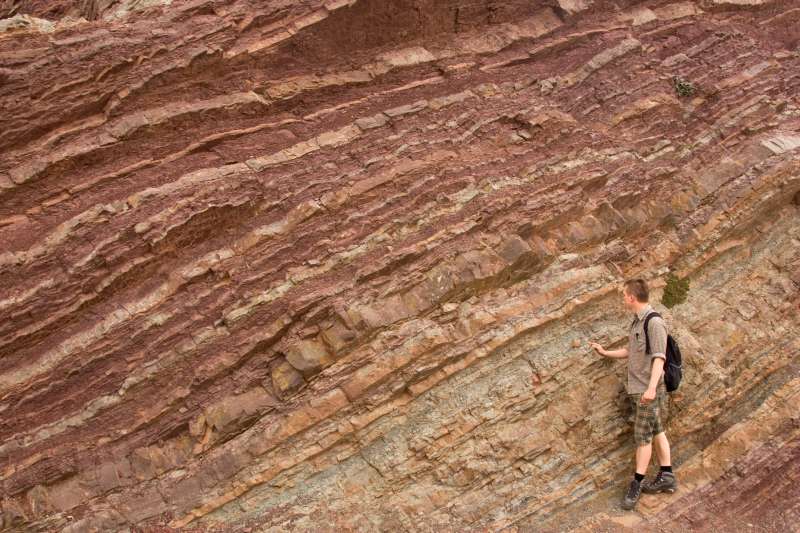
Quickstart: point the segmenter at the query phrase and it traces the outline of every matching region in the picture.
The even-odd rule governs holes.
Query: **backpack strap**
[[[650,349],[648,331],[648,325],[651,318],[656,317],[662,317],[659,313],[654,311],[645,316],[644,323],[644,333],[646,344],[646,348],[645,355],[650,354]]]

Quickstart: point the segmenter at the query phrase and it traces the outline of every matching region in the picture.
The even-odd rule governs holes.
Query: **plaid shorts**
[[[629,395],[634,413],[634,440],[637,446],[650,444],[654,436],[665,431],[664,425],[667,420],[668,414],[668,401],[666,387],[662,380],[657,387],[656,398],[646,405],[641,404],[640,400],[643,393],[633,394]]]

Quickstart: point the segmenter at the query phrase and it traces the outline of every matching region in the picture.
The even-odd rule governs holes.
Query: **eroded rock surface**
[[[587,530],[666,527],[715,531],[755,526],[778,531],[797,522],[800,445],[800,300],[800,8],[791,0],[469,2],[465,0],[305,1],[46,2],[5,0],[0,45],[0,461],[3,531],[107,531],[154,528],[205,531],[354,530],[358,531]],[[686,381],[671,399],[673,456],[682,484],[675,496],[645,496],[634,514],[614,510],[632,468],[633,447],[623,386],[624,366],[590,353],[588,340],[621,347],[630,317],[622,308],[617,288],[632,275],[650,279],[655,300],[687,357]],[[667,272],[691,279],[687,301],[668,310],[658,303]]]

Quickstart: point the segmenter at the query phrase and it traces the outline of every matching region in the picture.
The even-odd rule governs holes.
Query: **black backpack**
[[[682,359],[680,350],[677,343],[673,337],[668,333],[667,337],[666,360],[664,367],[664,378],[667,392],[671,392],[677,389],[680,383],[682,376]],[[646,354],[650,354],[650,348],[647,330],[649,320],[654,316],[662,317],[658,312],[652,312],[645,317],[644,326],[644,332],[646,344]]]

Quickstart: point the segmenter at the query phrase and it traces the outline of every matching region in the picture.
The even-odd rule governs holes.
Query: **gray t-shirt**
[[[629,330],[628,357],[628,370],[627,393],[632,394],[639,394],[645,392],[649,384],[651,371],[651,364],[654,358],[660,357],[666,361],[667,330],[666,325],[661,317],[652,317],[648,324],[648,333],[650,345],[650,355],[645,354],[644,320],[647,315],[655,310],[649,304],[633,316],[634,318]],[[663,371],[659,381],[664,380]]]

